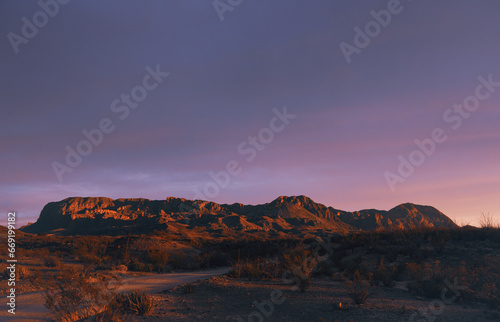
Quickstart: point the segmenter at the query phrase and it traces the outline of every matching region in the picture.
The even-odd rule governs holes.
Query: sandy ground
[[[500,321],[500,313],[483,304],[469,304],[453,303],[432,309],[433,299],[416,297],[401,288],[373,287],[372,292],[376,293],[362,305],[354,305],[345,291],[344,283],[327,279],[313,280],[311,287],[306,292],[294,291],[280,281],[251,281],[220,276],[194,284],[194,292],[186,294],[182,286],[154,295],[157,304],[149,317],[128,316],[126,321],[173,321],[177,322],[198,321],[281,321],[285,322],[298,321],[320,322],[325,321],[410,321],[414,322],[435,321],[452,321],[456,322],[475,321]],[[338,303],[342,303],[342,309],[339,309]]]
[[[147,275],[135,277],[125,277],[118,291],[123,292],[138,289],[154,294],[159,292],[179,285],[193,282],[224,274],[228,272],[229,268],[219,268],[217,269],[193,272]],[[19,295],[16,298],[17,307],[15,316],[7,312],[8,306],[1,305],[5,308],[0,311],[0,321],[27,321],[31,322],[40,321],[51,321],[49,315],[50,311],[44,307],[44,300],[41,292],[32,292]]]
[[[306,292],[294,291],[280,280],[260,280],[234,279],[221,274],[227,273],[228,267],[212,270],[169,274],[147,275],[125,278],[119,291],[128,291],[134,289],[140,289],[152,294],[155,304],[152,313],[148,316],[125,315],[124,320],[128,322],[143,321],[173,321],[177,322],[200,321],[284,321],[338,322],[357,321],[406,321],[410,322],[439,321],[465,322],[472,321],[500,321],[500,311],[491,309],[487,305],[479,303],[461,303],[457,301],[440,306],[432,306],[434,299],[412,296],[402,284],[392,287],[372,286],[370,291],[374,294],[362,305],[354,305],[348,295],[343,282],[329,278],[321,278],[313,279],[311,286]],[[6,309],[0,312],[0,321],[50,321],[48,310],[44,308],[40,291],[21,295],[17,298],[18,302],[17,315],[13,317],[7,315]],[[193,288],[191,292],[187,292],[183,284],[190,284]]]

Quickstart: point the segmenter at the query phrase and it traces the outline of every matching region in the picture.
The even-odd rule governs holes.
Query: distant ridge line
[[[340,210],[315,202],[307,196],[281,196],[268,203],[255,205],[247,205],[239,203],[221,204],[204,200],[191,200],[182,198],[168,197],[163,200],[153,200],[142,198],[127,198],[113,199],[105,197],[72,197],[56,202],[51,202],[44,206],[37,221],[21,229],[28,233],[52,233],[69,235],[76,234],[119,234],[128,229],[140,233],[145,233],[158,230],[177,235],[223,236],[227,235],[292,236],[323,233],[332,233],[343,234],[356,231],[367,231],[383,229],[409,229],[423,227],[456,227],[453,221],[434,207],[405,203],[388,210],[367,209],[351,212]]]

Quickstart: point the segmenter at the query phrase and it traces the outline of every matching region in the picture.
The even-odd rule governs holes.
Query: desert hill
[[[281,196],[269,203],[257,205],[246,205],[237,203],[229,205],[200,200],[191,200],[169,197],[164,200],[134,199],[113,199],[102,197],[74,197],[55,202],[48,203],[43,209],[37,221],[33,224],[23,227],[22,231],[30,233],[87,234],[121,234],[132,231],[136,233],[145,233],[158,230],[181,235],[185,233],[224,236],[256,233],[271,235],[299,235],[307,233],[335,233],[342,234],[354,231],[399,228],[405,229],[425,226],[432,227],[455,227],[453,221],[433,207],[405,203],[387,211],[373,209],[350,212],[339,210],[317,203],[305,196]]]
[[[423,226],[428,227],[455,227],[454,222],[434,207],[417,205],[410,203],[406,203],[397,206],[388,211],[383,211],[374,209],[370,209],[352,212],[338,212],[338,218],[348,224],[362,230],[374,230],[388,228],[411,229],[418,228]]]

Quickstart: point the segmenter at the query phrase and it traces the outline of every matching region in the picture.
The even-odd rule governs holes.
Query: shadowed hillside
[[[35,233],[81,234],[102,234],[119,235],[131,232],[144,233],[154,230],[160,230],[177,235],[228,236],[246,234],[256,234],[275,237],[279,236],[330,233],[342,234],[362,230],[393,229],[407,229],[423,227],[455,227],[454,223],[446,216],[433,207],[415,205],[408,203],[400,205],[388,211],[383,211],[374,209],[349,212],[334,209],[315,202],[304,196],[285,197],[281,196],[269,203],[258,205],[245,205],[237,203],[230,205],[198,200],[190,200],[170,197],[164,200],[132,199],[113,199],[101,197],[80,197],[68,198],[58,202],[51,202],[44,207],[37,222],[22,228],[24,232]]]

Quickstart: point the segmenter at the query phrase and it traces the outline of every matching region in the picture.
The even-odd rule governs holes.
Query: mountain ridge
[[[191,200],[182,198],[168,197],[163,200],[153,200],[142,198],[125,198],[113,199],[105,197],[71,197],[55,202],[49,202],[42,210],[36,222],[20,229],[26,233],[93,234],[115,234],[126,229],[143,232],[158,230],[179,234],[191,232],[219,235],[257,232],[272,235],[297,235],[306,233],[319,232],[343,234],[356,231],[384,229],[407,229],[423,227],[456,227],[453,221],[434,207],[403,203],[389,210],[368,209],[351,212],[340,210],[315,202],[307,196],[280,196],[268,203],[255,205],[247,205],[239,203],[221,204],[204,200]]]

